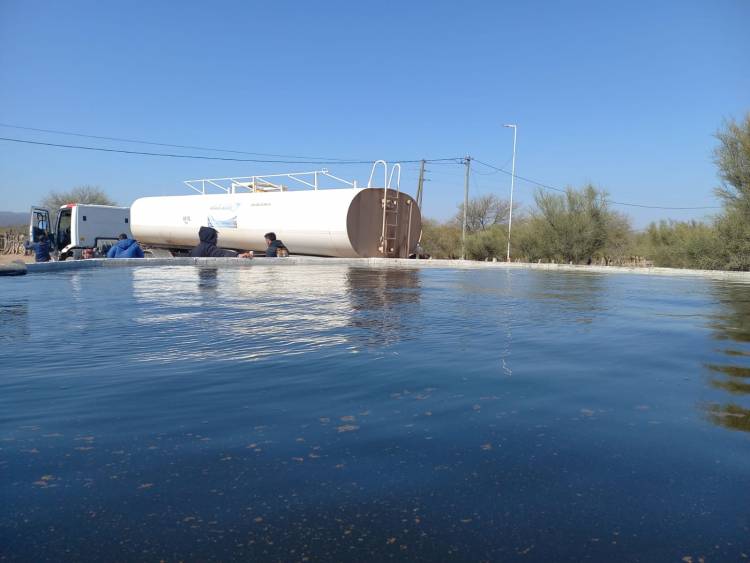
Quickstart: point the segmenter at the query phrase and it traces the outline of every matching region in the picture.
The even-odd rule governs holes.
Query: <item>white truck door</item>
[[[49,210],[38,207],[31,207],[29,227],[29,241],[34,242],[38,242],[41,234],[45,234],[51,241],[50,232],[50,215]]]

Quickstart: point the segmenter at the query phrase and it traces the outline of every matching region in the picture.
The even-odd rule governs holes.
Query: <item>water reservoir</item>
[[[738,561],[748,553],[748,493],[750,489],[750,286],[702,279],[510,270],[401,269],[322,265],[269,265],[258,261],[244,268],[186,267],[93,268],[6,278],[0,282],[0,553],[12,560],[232,560],[681,561]]]

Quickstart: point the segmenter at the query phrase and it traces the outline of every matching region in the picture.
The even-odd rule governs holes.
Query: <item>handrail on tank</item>
[[[356,182],[351,182],[330,174],[326,168],[317,171],[237,177],[187,180],[184,182],[189,188],[204,196],[212,187],[228,194],[236,193],[238,188],[254,191],[259,187],[274,191],[285,191],[287,187],[279,182],[268,179],[284,178],[315,190],[319,189],[319,176],[326,177],[351,187],[356,187]]]
[[[390,190],[392,185],[393,175],[396,170],[397,172],[397,180],[396,189],[397,195],[400,191],[401,166],[400,163],[395,163],[392,167],[387,186]]]
[[[388,166],[386,160],[376,160],[373,164],[367,186],[368,188],[373,187],[372,184],[373,177],[378,164],[382,164],[384,169],[384,188],[387,187],[388,173]]]
[[[329,173],[326,170],[325,175],[328,177],[343,183],[351,186],[355,188],[357,187],[357,182],[358,181],[354,180],[351,182],[348,181],[340,178],[334,175]]]

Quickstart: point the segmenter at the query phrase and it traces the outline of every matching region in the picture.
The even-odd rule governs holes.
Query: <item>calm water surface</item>
[[[738,561],[750,554],[750,286],[708,280],[526,271],[374,270],[348,266],[292,266],[225,269],[177,267],[73,271],[0,281],[0,561],[230,560],[681,561]]]

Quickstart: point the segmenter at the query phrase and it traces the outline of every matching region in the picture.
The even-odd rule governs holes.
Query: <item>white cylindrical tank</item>
[[[132,205],[130,219],[133,236],[142,243],[155,247],[188,249],[198,244],[198,231],[201,226],[212,226],[219,232],[218,243],[220,247],[241,250],[261,250],[265,248],[264,233],[275,232],[291,253],[339,257],[374,257],[381,256],[406,257],[415,250],[421,231],[421,215],[414,198],[388,189],[389,210],[386,214],[386,245],[381,244],[384,217],[382,202],[385,191],[381,188],[348,188],[295,191],[264,192],[151,197],[137,199]]]

